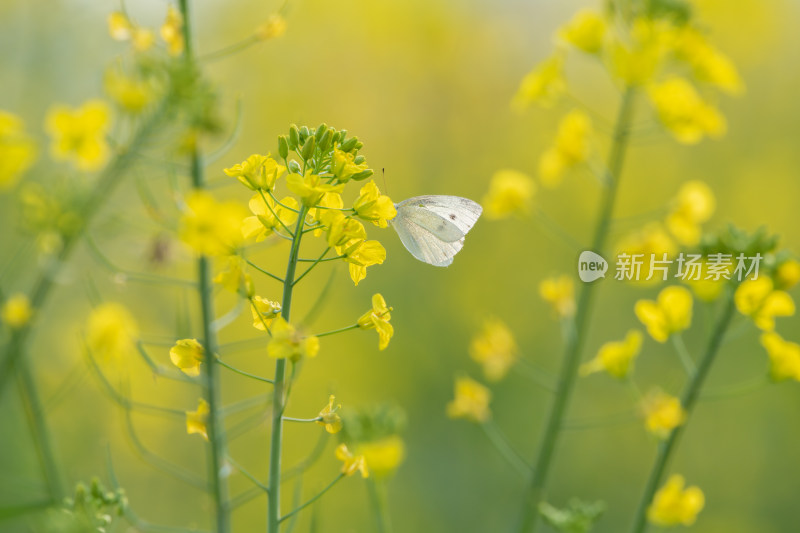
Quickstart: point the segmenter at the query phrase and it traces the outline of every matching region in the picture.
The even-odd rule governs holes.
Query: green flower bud
[[[323,123],[315,129],[315,138],[318,144],[324,134],[327,130],[328,129],[327,124]]]
[[[300,143],[299,132],[296,125],[292,124],[289,130],[289,137],[288,142],[289,146],[292,150],[296,150]]]
[[[278,151],[281,158],[286,159],[288,156],[288,146],[287,142],[286,137],[281,135],[282,136],[278,136]]]
[[[288,167],[289,171],[296,174],[300,174],[301,172],[301,168],[298,162],[294,160],[290,160],[288,163]]]
[[[302,126],[299,131],[301,143],[305,143],[305,139],[306,139],[310,136],[310,132],[307,126]]]
[[[322,153],[326,153],[329,152],[332,144],[332,136],[330,130],[326,130],[325,132],[318,141],[319,148]]]
[[[361,164],[365,162],[366,160],[366,159],[363,155],[359,155],[355,157],[354,162],[356,165]]]
[[[301,156],[306,161],[312,158],[314,154],[315,150],[316,143],[315,142],[315,138],[312,136],[308,137],[304,144],[302,149]]]
[[[341,145],[341,150],[345,152],[351,152],[358,142],[357,137],[352,137],[354,138],[349,139]]]
[[[370,177],[375,173],[372,169],[368,169],[353,175],[351,179],[355,181],[361,181],[366,179]]]

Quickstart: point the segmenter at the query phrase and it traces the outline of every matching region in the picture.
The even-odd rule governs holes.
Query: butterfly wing
[[[424,208],[437,215],[449,221],[453,224],[465,235],[470,231],[482,213],[482,207],[477,203],[469,199],[455,196],[439,195],[425,195],[411,198],[399,203],[398,207],[409,205]]]
[[[481,206],[468,199],[452,196],[419,196],[404,201],[396,205],[398,215],[391,222],[404,245],[413,256],[419,260],[435,266],[449,266],[463,246],[465,235],[473,226],[482,212]]]

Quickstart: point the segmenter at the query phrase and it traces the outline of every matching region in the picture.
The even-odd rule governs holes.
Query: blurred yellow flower
[[[244,260],[239,256],[234,255],[226,258],[226,269],[218,273],[213,279],[214,283],[220,284],[226,289],[232,292],[237,293],[245,297],[253,297],[255,289],[250,275],[245,272],[244,267]]]
[[[498,381],[502,379],[518,358],[518,347],[511,331],[501,320],[495,318],[485,319],[480,332],[472,341],[470,345],[470,357],[483,366],[484,374],[489,381]]]
[[[539,289],[541,297],[552,306],[557,315],[561,318],[568,318],[574,315],[576,308],[574,296],[574,283],[571,277],[567,275],[559,275],[561,276],[548,278],[540,282]]]
[[[625,253],[630,255],[641,254],[641,276],[633,276],[630,281],[645,284],[654,284],[668,278],[661,269],[662,267],[669,268],[669,264],[659,264],[664,258],[665,253],[669,259],[677,252],[676,244],[661,224],[657,222],[652,222],[645,225],[641,230],[633,232],[623,237],[616,246],[617,254]]]
[[[170,55],[174,57],[182,54],[185,46],[185,44],[182,30],[184,22],[181,13],[171,4],[168,8],[165,21],[160,29],[160,34],[167,46],[167,50]]]
[[[287,25],[286,20],[279,14],[271,14],[264,23],[257,27],[255,34],[256,38],[263,41],[280,37],[285,33]]]
[[[287,170],[284,166],[279,164],[269,154],[265,155],[253,154],[244,161],[222,171],[230,177],[235,177],[244,185],[252,190],[259,190],[270,191],[274,189],[277,179]]]
[[[726,285],[724,278],[718,280],[710,279],[706,279],[701,275],[697,280],[686,276],[681,281],[690,288],[695,296],[699,299],[705,302],[710,302],[716,300],[722,293]],[[698,272],[707,272],[709,263],[706,261],[698,261]],[[733,271],[733,264],[727,270],[729,274]]]
[[[364,479],[369,477],[369,470],[364,455],[354,455],[348,448],[346,444],[342,443],[335,449],[335,455],[337,459],[343,462],[341,472],[346,475],[349,476],[359,471]]]
[[[659,294],[656,301],[648,300],[640,300],[636,302],[634,309],[636,316],[646,327],[648,332],[653,339],[662,343],[666,341],[671,334],[680,332],[690,327],[692,318],[692,295],[688,289],[678,286],[670,286],[663,289]]]
[[[95,357],[108,361],[113,360],[119,361],[135,354],[138,329],[135,319],[125,307],[118,303],[110,302],[101,304],[92,310],[88,318],[87,329],[87,338],[88,348]]]
[[[294,361],[304,358],[312,358],[316,356],[319,351],[320,346],[319,339],[314,336],[303,336],[295,327],[290,324],[282,317],[277,317],[271,327],[272,337],[267,349],[268,356],[276,359],[283,358],[288,358]]]
[[[291,191],[299,196],[303,204],[308,207],[314,207],[319,203],[325,194],[330,192],[341,193],[345,184],[334,185],[323,182],[321,176],[307,172],[305,176],[293,173],[289,174],[286,181],[287,186]]]
[[[629,39],[615,37],[608,46],[607,58],[610,72],[627,85],[641,85],[650,81],[660,69],[668,52],[673,49],[676,36],[675,28],[669,21],[640,17],[632,23]]]
[[[331,161],[331,172],[336,178],[339,183],[345,183],[355,176],[365,171],[369,168],[367,163],[363,162],[359,164],[355,164],[355,154],[351,152],[344,152],[338,148],[334,148]]]
[[[342,420],[337,410],[341,409],[341,405],[335,405],[335,395],[330,395],[328,402],[319,413],[320,420],[317,421],[317,423],[324,426],[326,431],[331,434],[334,434],[340,431],[342,427]]]
[[[206,440],[208,440],[207,424],[210,411],[209,403],[202,398],[198,400],[198,408],[194,411],[186,411],[186,424],[187,434],[199,434]]]
[[[686,144],[694,144],[700,141],[704,136],[719,137],[725,133],[726,125],[724,117],[713,107],[705,102],[690,83],[684,79],[673,76],[660,83],[651,85],[648,89],[648,95],[658,114],[661,121],[679,142]]]
[[[110,112],[107,105],[103,101],[97,100],[91,100],[74,110],[64,106],[55,106],[48,113],[46,119],[46,128],[52,139],[51,149],[54,157],[61,160],[71,160],[80,170],[89,171],[96,170],[102,167],[108,158],[109,150],[106,140],[110,117]]]
[[[558,185],[566,171],[587,159],[590,153],[592,132],[593,132],[591,119],[584,113],[578,110],[572,110],[562,118],[559,124],[554,145],[545,151],[540,159],[539,170],[541,182],[546,187],[554,187]]]
[[[765,331],[772,331],[775,327],[775,317],[785,317],[795,315],[795,303],[789,294],[781,290],[775,290],[771,279],[765,276],[760,276],[756,279],[750,279],[741,283],[734,294],[735,304],[740,313],[750,317],[758,328]]]
[[[484,196],[482,202],[487,217],[491,219],[500,219],[515,215],[519,216],[528,214],[530,208],[530,204],[536,188],[534,181],[531,177],[519,171],[508,169],[503,169],[495,172],[491,179],[488,192]]]
[[[176,341],[175,345],[170,349],[169,354],[171,362],[185,374],[194,377],[200,375],[200,366],[204,359],[204,347],[195,339],[184,339]]]
[[[766,332],[761,335],[761,343],[767,351],[770,361],[770,376],[773,381],[778,382],[788,379],[793,379],[800,382],[800,346],[796,343],[785,340],[775,332]]]
[[[788,290],[794,287],[800,280],[800,262],[794,259],[787,259],[778,265],[775,274],[775,281],[777,288],[784,290]]]
[[[645,423],[647,430],[658,437],[663,439],[668,437],[673,430],[685,422],[687,414],[678,398],[665,393],[659,390],[653,390],[644,400],[642,406],[645,418]]]
[[[372,309],[363,314],[357,321],[358,325],[361,329],[376,329],[379,336],[379,350],[385,349],[388,345],[390,340],[393,335],[393,328],[390,323],[392,307],[387,307],[385,300],[381,294],[374,294],[372,298]]]
[[[545,107],[551,107],[566,90],[566,83],[563,72],[564,57],[562,53],[557,52],[545,60],[524,77],[515,96],[512,101],[512,107],[518,110],[522,110],[535,103]]]
[[[688,181],[681,186],[675,199],[671,210],[666,219],[665,223],[670,232],[679,243],[688,246],[695,246],[700,242],[701,232],[700,225],[708,220],[714,212],[716,204],[715,197],[710,187],[701,181]]]
[[[238,203],[232,202],[219,202],[208,192],[196,190],[190,193],[186,199],[186,209],[181,217],[178,233],[180,239],[199,254],[213,256],[219,256],[233,253],[243,241],[242,226],[246,213]]]
[[[585,52],[590,54],[594,54],[598,53],[602,50],[607,28],[605,17],[601,14],[589,9],[580,9],[567,24],[560,29],[558,33],[559,37],[568,43]]]
[[[710,44],[702,33],[695,28],[687,26],[679,33],[676,45],[676,51],[679,57],[691,66],[694,76],[698,81],[711,84],[730,94],[739,94],[744,91],[744,85],[735,66],[729,58]]]
[[[123,110],[134,115],[143,111],[154,100],[156,93],[153,84],[144,79],[139,78],[125,74],[118,66],[114,66],[106,70],[104,77],[104,89],[109,98]]]
[[[123,13],[118,11],[114,11],[108,15],[108,27],[110,36],[115,40],[120,41],[126,41],[131,40],[135,50],[141,52],[147,51],[155,43],[155,37],[152,31],[145,28],[141,28],[136,25]]]
[[[697,486],[685,487],[685,479],[679,475],[672,475],[661,489],[657,491],[647,513],[648,520],[659,527],[669,527],[679,525],[689,526],[695,523],[697,516],[703,508],[705,501],[703,492]]]
[[[464,418],[471,421],[481,423],[487,421],[490,417],[489,403],[491,399],[491,394],[488,388],[476,381],[468,377],[457,377],[455,383],[455,398],[447,406],[447,415],[451,418]]]
[[[253,319],[253,325],[257,330],[266,331],[272,320],[279,316],[282,308],[281,304],[276,301],[271,301],[260,296],[254,296],[252,300],[251,311]]]
[[[7,298],[3,303],[0,315],[3,323],[14,329],[19,329],[26,325],[30,320],[33,314],[33,310],[29,299],[24,293],[16,293]]]
[[[257,193],[249,201],[249,208],[254,216],[243,218],[241,230],[242,236],[246,239],[253,239],[257,242],[261,242],[275,231],[286,227],[291,229],[297,220],[299,205],[294,197],[286,196],[277,203],[269,196],[263,196]]]
[[[625,379],[629,374],[632,369],[635,359],[639,355],[641,348],[643,336],[638,330],[630,330],[623,341],[619,341],[607,342],[601,346],[595,358],[583,364],[580,368],[581,375],[588,375],[596,372],[605,371],[612,376],[621,379]]]
[[[358,217],[370,221],[375,225],[384,229],[388,225],[387,221],[393,219],[397,214],[394,204],[388,196],[382,195],[374,181],[370,181],[361,188],[359,197],[355,201],[353,207]]]
[[[366,277],[367,267],[377,264],[382,264],[386,257],[386,250],[380,242],[373,240],[353,240],[342,246],[336,248],[338,253],[345,256],[344,260],[349,263],[349,273],[355,285]]]
[[[360,443],[356,447],[357,453],[364,457],[369,472],[379,479],[387,477],[394,473],[403,461],[405,457],[405,445],[402,439],[397,435],[392,435],[378,440]]]
[[[30,168],[35,159],[37,150],[34,142],[25,132],[22,120],[15,115],[0,109],[0,191],[11,188],[18,182],[20,177]]]

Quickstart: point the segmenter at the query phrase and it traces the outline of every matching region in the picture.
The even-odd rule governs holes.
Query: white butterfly
[[[481,215],[483,209],[478,203],[465,198],[453,196],[428,195],[410,198],[395,205],[398,215],[389,221],[408,251],[419,260],[435,266],[445,267],[451,264],[455,255],[462,249],[465,237]]]

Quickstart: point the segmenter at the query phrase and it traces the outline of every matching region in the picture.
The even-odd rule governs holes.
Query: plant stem
[[[577,375],[583,345],[590,317],[595,284],[584,284],[580,294],[574,323],[566,329],[566,340],[564,357],[560,371],[554,400],[551,406],[539,447],[523,508],[518,531],[524,533],[535,530],[538,520],[538,508],[543,498],[554,453]],[[591,249],[599,253],[604,247],[613,210],[628,142],[628,132],[634,109],[635,89],[628,86],[623,95],[614,130],[608,161],[608,172],[606,189],[599,212]]]
[[[733,297],[731,291],[710,338],[707,348],[694,373],[687,384],[681,398],[681,404],[689,417],[699,397],[702,386],[713,363],[734,312]],[[669,437],[660,444],[657,455],[635,515],[633,526],[630,531],[633,533],[643,533],[647,528],[646,516],[647,510],[662,479],[665,470],[683,432],[687,422],[673,430]]]
[[[311,498],[307,501],[282,517],[280,517],[279,522],[282,522],[290,518],[319,499],[341,480],[346,476],[341,472],[332,482],[316,495]]]
[[[281,470],[281,456],[283,420],[283,412],[285,408],[286,368],[286,359],[282,358],[276,361],[274,381],[272,420],[272,429],[270,449],[268,488],[269,486],[268,503],[267,529],[268,533],[278,533],[280,525],[280,492]],[[294,281],[300,245],[303,234],[302,230],[308,208],[304,205],[300,209],[288,260],[284,284],[281,316],[288,322],[290,318]]]
[[[375,518],[378,533],[392,533],[391,521],[389,515],[385,484],[381,481],[375,479],[367,480],[368,488]]]

